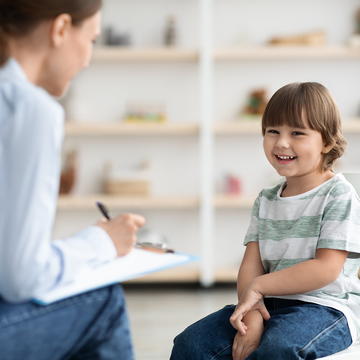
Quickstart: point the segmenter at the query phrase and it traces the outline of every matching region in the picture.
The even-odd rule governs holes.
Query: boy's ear
[[[64,42],[72,25],[72,20],[70,15],[68,14],[60,14],[53,20],[51,26],[50,31],[51,43],[54,47],[58,47],[62,45]]]
[[[323,146],[322,154],[326,154],[332,150],[335,144],[334,143],[334,142],[331,143]]]

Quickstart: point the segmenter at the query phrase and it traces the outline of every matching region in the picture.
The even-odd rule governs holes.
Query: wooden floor
[[[172,287],[162,288],[125,288],[136,356],[136,360],[168,360],[171,352],[173,338],[187,326],[204,316],[228,304],[237,302],[236,291],[235,287],[226,287],[207,289],[203,289],[195,286],[191,288],[176,288]]]

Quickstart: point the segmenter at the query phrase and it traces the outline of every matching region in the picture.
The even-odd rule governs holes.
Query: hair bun
[[[5,24],[5,26],[7,25],[12,24],[18,19],[19,15],[16,11],[16,10],[12,5],[11,7],[11,3],[6,4],[0,5],[0,26],[4,27]]]

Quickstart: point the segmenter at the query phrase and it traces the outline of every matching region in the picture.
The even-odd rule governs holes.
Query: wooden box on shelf
[[[151,192],[150,169],[150,165],[149,161],[144,161],[137,166],[129,169],[125,169],[118,167],[108,163],[106,167],[106,175],[104,181],[104,192],[107,194],[122,196],[149,196]]]
[[[104,183],[104,189],[105,193],[114,195],[135,196],[150,196],[150,185],[149,181],[145,180],[106,180]]]

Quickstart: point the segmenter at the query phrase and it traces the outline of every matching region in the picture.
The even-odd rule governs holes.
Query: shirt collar
[[[23,81],[28,81],[28,79],[25,72],[17,61],[13,58],[9,58],[5,64],[1,69],[0,67],[0,77],[4,77],[9,78],[12,80],[17,79]]]

